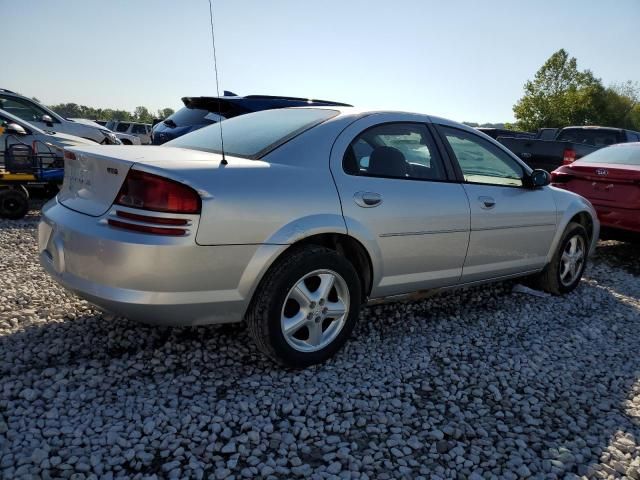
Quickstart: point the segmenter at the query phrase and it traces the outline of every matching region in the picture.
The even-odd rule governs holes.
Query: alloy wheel
[[[560,280],[565,287],[571,285],[581,276],[585,258],[585,252],[586,250],[584,238],[580,235],[577,234],[572,236],[566,244],[560,259]]]
[[[281,313],[281,328],[284,338],[291,347],[300,352],[311,352],[320,350],[335,340],[344,326],[348,317],[349,309],[349,291],[346,281],[337,273],[330,270],[317,270],[307,274],[296,282],[286,296]]]

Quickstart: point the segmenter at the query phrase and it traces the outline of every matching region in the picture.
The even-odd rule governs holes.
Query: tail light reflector
[[[136,170],[130,170],[115,200],[115,204],[138,209],[169,213],[190,214],[198,214],[201,210],[201,199],[197,192],[190,187],[179,182],[156,175]]]
[[[563,156],[563,165],[567,165],[573,163],[576,159],[576,152],[574,149],[570,148],[566,148],[564,151]]]
[[[158,227],[130,223],[114,219],[108,219],[108,224],[111,226],[127,230],[144,233],[159,235],[178,236],[182,236],[186,234],[186,230],[178,228]]]
[[[150,216],[135,214],[118,210],[116,212],[116,216],[126,219],[143,222],[164,225],[178,226],[182,226],[187,225],[188,221],[186,219],[178,218],[169,218]]]

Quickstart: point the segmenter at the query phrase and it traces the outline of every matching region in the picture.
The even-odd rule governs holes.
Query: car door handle
[[[366,208],[376,207],[382,203],[382,198],[380,194],[373,192],[358,192],[354,194],[354,199],[355,203],[361,207]]]
[[[496,203],[495,199],[491,197],[485,196],[479,196],[478,199],[480,203],[481,208],[486,209],[491,209],[495,207]]]

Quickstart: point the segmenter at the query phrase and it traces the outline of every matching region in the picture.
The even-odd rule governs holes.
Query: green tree
[[[612,126],[637,130],[640,129],[640,86],[636,82],[627,81],[629,82],[612,85],[605,90],[602,96],[600,108],[601,115],[600,124],[608,126]]]
[[[172,115],[172,114],[176,112],[171,108],[166,108],[162,109],[157,110],[157,118],[164,119],[165,119]]]
[[[517,127],[524,130],[534,130],[544,127],[564,127],[570,125],[596,124],[601,116],[600,112],[605,91],[600,79],[596,78],[590,70],[578,71],[576,58],[570,56],[564,49],[560,49],[551,56],[536,73],[534,79],[525,83],[524,88],[524,95],[513,107],[514,114],[517,121]]]
[[[133,114],[133,117],[135,121],[143,123],[151,123],[153,119],[152,115],[146,107],[142,106],[137,106]]]

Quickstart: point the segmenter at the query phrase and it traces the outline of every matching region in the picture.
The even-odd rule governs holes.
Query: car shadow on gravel
[[[263,358],[253,346],[243,325],[172,328],[147,327],[122,319],[93,314],[62,321],[38,322],[0,338],[0,390],[1,412],[7,422],[30,422],[22,408],[26,403],[43,419],[55,404],[56,414],[71,426],[99,415],[103,422],[116,424],[139,421],[140,417],[157,415],[156,424],[171,422],[172,416],[188,423],[179,434],[189,437],[188,422],[197,422],[195,412],[206,412],[222,420],[229,409],[238,409],[254,423],[262,422],[253,413],[262,409],[279,430],[290,414],[284,405],[292,401],[305,415],[317,415],[321,408],[298,389],[312,390],[314,396],[335,398],[358,405],[357,417],[364,419],[361,427],[351,426],[341,435],[363,449],[372,441],[384,444],[391,435],[391,425],[422,439],[415,455],[423,455],[421,462],[445,468],[458,458],[475,458],[485,472],[496,468],[515,472],[524,464],[532,474],[593,474],[612,445],[627,455],[640,455],[640,424],[637,412],[629,410],[629,400],[640,394],[640,341],[638,335],[638,303],[623,304],[607,289],[587,278],[568,302],[558,296],[543,299],[510,293],[511,283],[444,294],[419,302],[364,308],[352,341],[330,363],[302,371],[284,371]],[[331,423],[347,421],[354,408],[336,410]],[[302,460],[320,465],[323,451],[311,449]],[[246,428],[228,421],[233,438]],[[127,468],[135,472],[139,465],[132,460]],[[61,443],[73,442],[74,435],[68,434]],[[618,445],[624,435],[625,448]]]
[[[640,241],[632,242],[625,242],[610,240],[599,242],[595,258],[596,261],[603,261],[612,266],[620,268],[636,276],[640,276]]]

